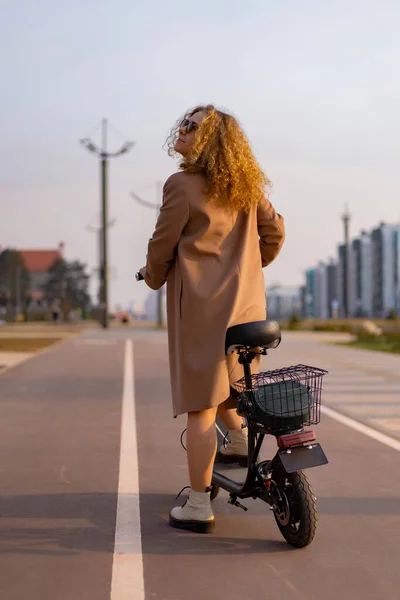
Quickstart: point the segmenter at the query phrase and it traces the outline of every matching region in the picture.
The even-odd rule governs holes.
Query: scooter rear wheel
[[[303,548],[311,543],[315,535],[317,520],[317,516],[316,499],[310,484],[305,474],[301,471],[288,474],[280,469],[279,475],[273,474],[273,478],[278,486],[282,500],[274,511],[275,520],[283,536],[288,543],[297,548]]]

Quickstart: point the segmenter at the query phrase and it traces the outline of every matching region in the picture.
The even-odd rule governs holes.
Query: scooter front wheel
[[[280,470],[279,475],[273,474],[273,478],[279,489],[280,500],[274,509],[274,514],[278,527],[286,541],[293,546],[299,548],[303,548],[311,543],[315,535],[317,520],[317,516],[316,499],[310,484],[305,474],[301,471],[294,472],[289,474]]]

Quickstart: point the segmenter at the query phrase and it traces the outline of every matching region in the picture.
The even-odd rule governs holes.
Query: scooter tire
[[[317,523],[317,515],[316,498],[309,482],[305,474],[301,471],[288,474],[281,471],[278,480],[274,479],[279,488],[286,498],[289,511],[284,519],[283,514],[279,515],[274,511],[275,519],[279,529],[287,542],[291,545],[297,548],[302,548],[308,546],[312,542],[315,535]]]

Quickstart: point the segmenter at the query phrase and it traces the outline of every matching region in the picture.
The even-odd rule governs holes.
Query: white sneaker
[[[248,431],[246,426],[244,426],[238,430],[229,430],[230,440],[226,446],[222,445],[217,453],[216,462],[233,463],[237,462],[242,466],[247,466],[248,452]]]
[[[190,489],[189,496],[187,500],[182,507],[174,507],[170,513],[169,523],[172,527],[189,530],[199,533],[213,533],[215,526],[215,521],[213,512],[211,506],[210,495],[210,491],[202,492],[198,492]]]

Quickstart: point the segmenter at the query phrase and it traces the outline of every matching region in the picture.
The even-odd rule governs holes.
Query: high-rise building
[[[358,239],[353,240],[351,248],[350,263],[350,276],[351,306],[350,315],[354,317],[370,317],[372,313],[372,253],[371,238],[364,230]]]
[[[315,278],[316,269],[313,268],[306,271],[305,302],[305,318],[312,318],[316,316],[315,297]]]
[[[146,299],[143,314],[142,316],[148,320],[153,321],[157,321],[158,317],[158,293],[152,290],[150,290]],[[162,301],[162,320],[164,324],[167,322],[166,305],[166,290],[165,286],[161,289]]]
[[[346,270],[347,252],[347,248],[345,244],[340,244],[338,247],[338,257],[337,278],[338,306],[339,316],[343,318],[346,317],[347,307],[347,291],[348,289],[346,279]]]
[[[393,312],[400,316],[400,225],[382,223],[370,233],[363,231],[350,245],[340,244],[337,249],[338,255],[337,265],[332,259],[328,264],[321,262],[316,267],[306,271],[306,280],[302,296],[302,314],[306,317],[323,318],[330,317],[386,317]],[[349,267],[348,278],[345,274]]]
[[[328,288],[327,271],[327,267],[324,262],[320,262],[316,268],[314,278],[315,278],[314,295],[314,317],[324,319],[328,318]]]
[[[386,317],[391,310],[395,309],[397,292],[396,288],[395,275],[397,261],[396,252],[396,241],[398,238],[398,226],[381,223],[380,226],[373,230],[371,234],[372,246],[372,305],[373,315],[379,317]]]
[[[326,268],[327,270],[327,308],[328,318],[336,317],[338,309],[339,304],[338,299],[338,266],[332,258]]]
[[[393,246],[394,252],[394,308],[398,316],[400,316],[400,224],[394,226]]]
[[[267,310],[268,318],[277,320],[290,318],[294,315],[300,316],[301,310],[300,289],[296,286],[273,286],[266,289],[267,301]]]
[[[302,285],[299,290],[300,308],[300,315],[302,319],[306,318],[307,317],[307,313],[306,292],[306,285]]]

